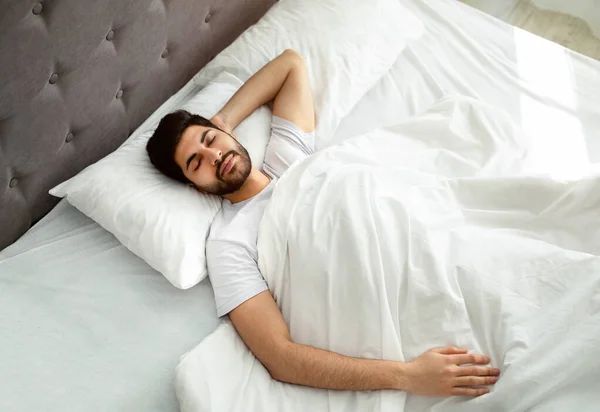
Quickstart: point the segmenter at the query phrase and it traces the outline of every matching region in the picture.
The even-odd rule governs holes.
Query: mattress
[[[2,384],[0,410],[15,411],[178,411],[173,387],[174,369],[180,357],[213,331],[218,325],[211,288],[208,280],[187,291],[176,290],[165,279],[119,243],[116,238],[63,201],[17,242],[0,253],[0,319],[3,330],[0,340],[0,380]],[[402,0],[424,23],[427,32],[420,40],[410,43],[388,74],[367,94],[342,123],[336,134],[335,142],[386,125],[421,112],[446,94],[463,94],[473,96],[506,110],[531,137],[536,150],[538,171],[562,174],[575,174],[600,162],[600,141],[594,138],[600,133],[600,103],[594,98],[600,94],[600,63],[498,21],[453,0]]]

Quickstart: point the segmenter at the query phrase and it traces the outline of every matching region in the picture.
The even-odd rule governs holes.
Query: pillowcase
[[[146,151],[146,143],[163,116],[179,108],[210,118],[219,111],[244,82],[231,74],[223,72],[202,89],[191,82],[160,108],[117,150],[51,190],[51,194],[58,197],[66,197],[68,202],[94,220],[111,233],[130,250],[162,274],[175,286],[182,289],[190,288],[206,277],[205,244],[212,220],[222,205],[220,198],[201,194],[194,189],[164,176],[151,164]],[[261,168],[270,133],[271,115],[269,108],[261,107],[236,127],[232,133],[248,151],[255,167]]]
[[[203,84],[224,68],[245,81],[265,64],[288,48],[294,49],[304,57],[308,67],[317,118],[315,135],[317,149],[324,147],[330,142],[339,124],[366,92],[391,68],[409,39],[417,38],[423,34],[423,25],[413,13],[401,6],[399,0],[282,0],[275,4],[260,21],[246,31],[233,43],[208,64],[196,77],[197,84]]]

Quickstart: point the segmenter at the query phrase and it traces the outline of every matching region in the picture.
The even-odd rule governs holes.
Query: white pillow
[[[423,32],[422,23],[413,13],[401,6],[399,0],[281,0],[272,7],[259,22],[246,31],[233,43],[208,64],[194,79],[199,85],[203,84],[223,69],[234,73],[244,81],[288,47],[297,51],[306,59],[312,88],[317,118],[316,130],[317,150],[327,145],[343,117],[347,115],[364,94],[385,74],[397,59],[409,39],[421,36]]]
[[[68,202],[109,231],[131,251],[145,260],[148,264],[161,273],[176,287],[184,289],[194,286],[207,275],[205,259],[205,241],[214,216],[220,208],[221,202],[218,197],[202,195],[194,189],[164,176],[150,163],[146,148],[146,144],[162,116],[179,108],[210,118],[217,113],[244,82],[224,71],[200,91],[195,84],[187,86],[178,93],[180,98],[171,99],[154,114],[117,150],[50,191],[52,195],[67,198]],[[265,107],[261,107],[239,125],[232,133],[247,149],[255,167],[261,167],[270,134],[271,112]]]

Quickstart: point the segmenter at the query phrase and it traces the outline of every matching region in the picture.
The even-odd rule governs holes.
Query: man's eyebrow
[[[206,129],[202,134],[201,139],[201,144],[203,144],[207,133],[211,130],[210,129]]]
[[[189,169],[189,166],[191,162],[194,158],[196,155],[196,153],[192,154],[187,160],[186,165],[186,170]]]
[[[186,164],[186,170],[189,169],[189,166],[192,160],[195,158],[196,154],[194,153],[187,159]],[[209,129],[207,129],[202,133],[201,138],[201,144],[203,144],[207,133],[211,130]]]

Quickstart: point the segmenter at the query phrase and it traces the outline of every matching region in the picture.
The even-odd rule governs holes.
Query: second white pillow
[[[307,64],[315,106],[317,120],[315,133],[317,149],[323,148],[330,142],[339,124],[361,98],[391,67],[410,39],[421,37],[423,30],[422,23],[413,13],[401,6],[399,0],[281,0],[272,7],[261,20],[245,32],[206,66],[196,77],[196,83],[203,84],[223,69],[236,74],[244,82],[255,72],[286,49],[294,49],[303,56]]]

